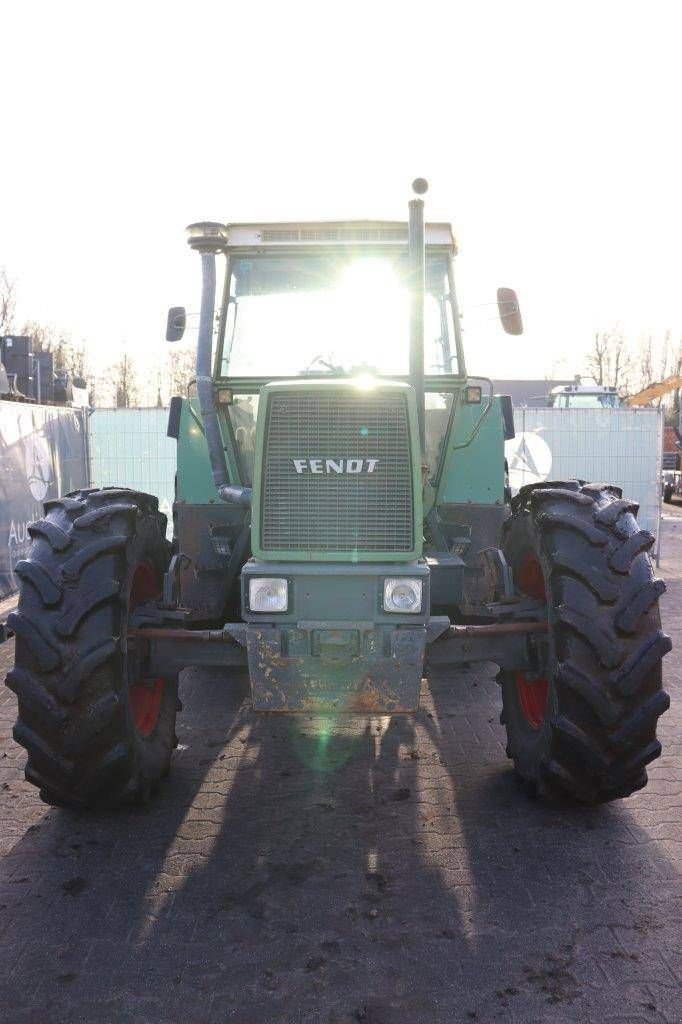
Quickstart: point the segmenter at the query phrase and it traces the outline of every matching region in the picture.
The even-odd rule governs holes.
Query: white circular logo
[[[547,479],[550,473],[552,465],[552,453],[550,447],[539,434],[531,432],[523,432],[505,443],[505,452],[508,464],[510,486],[515,493],[524,485],[540,482]]]
[[[42,502],[46,497],[53,478],[51,453],[46,440],[41,436],[35,436],[25,439],[24,446],[25,468],[29,489],[36,501]]]

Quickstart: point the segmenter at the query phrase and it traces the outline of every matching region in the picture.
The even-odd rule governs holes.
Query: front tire
[[[524,487],[514,502],[513,516],[505,523],[502,546],[520,595],[545,602],[549,629],[547,644],[537,643],[535,672],[502,672],[503,719],[508,737],[508,753],[521,776],[536,795],[564,794],[584,803],[596,803],[626,796],[647,784],[646,766],[662,752],[656,736],[657,719],[669,706],[669,697],[661,688],[661,659],[671,648],[671,639],[662,632],[657,599],[666,590],[663,581],[654,579],[648,553],[655,538],[636,523],[637,506],[621,497],[619,489],[601,485],[583,486],[574,481]]]
[[[45,504],[45,517],[28,528],[33,542],[27,559],[18,563],[15,570],[21,581],[18,609],[7,621],[16,634],[15,664],[5,680],[18,697],[18,717],[13,737],[28,750],[26,778],[39,788],[44,801],[59,805],[96,806],[146,801],[168,770],[174,744],[178,678],[144,679],[127,636],[129,612],[137,605],[159,597],[171,549],[165,537],[166,517],[158,511],[157,498],[126,489],[83,490]]]

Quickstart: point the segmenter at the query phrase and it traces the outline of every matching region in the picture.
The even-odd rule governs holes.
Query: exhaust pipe
[[[425,462],[425,390],[424,357],[424,322],[425,266],[424,204],[422,199],[416,198],[409,201],[408,244],[409,304],[410,312],[410,343],[409,376],[416,395],[422,462]],[[428,189],[428,182],[422,178],[418,178],[411,184],[416,196],[424,195]]]
[[[222,251],[226,235],[225,225],[209,222],[189,225],[187,229],[189,246],[200,252],[202,265],[202,288],[196,362],[196,384],[202,422],[207,445],[213,480],[219,497],[224,501],[247,507],[251,506],[251,489],[230,485],[223,441],[214,396],[211,360],[216,286],[215,253]]]

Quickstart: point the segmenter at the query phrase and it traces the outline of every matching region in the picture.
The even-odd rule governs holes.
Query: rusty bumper
[[[129,654],[136,652],[140,660],[140,674],[151,678],[176,673],[188,666],[249,667],[254,710],[264,712],[386,714],[415,712],[425,663],[452,667],[484,661],[493,662],[508,671],[533,668],[538,658],[537,647],[547,640],[547,621],[523,620],[474,625],[452,625],[446,617],[430,617],[425,624],[395,625],[367,622],[306,622],[279,625],[232,622],[219,630],[191,630],[174,627],[131,627],[128,631]]]
[[[414,712],[417,708],[423,669],[426,639],[426,626],[394,627],[361,622],[336,624],[311,622],[301,626],[284,627],[250,624],[246,626],[246,642],[254,711],[385,714]]]

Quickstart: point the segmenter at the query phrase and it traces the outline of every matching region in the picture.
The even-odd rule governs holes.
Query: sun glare
[[[231,376],[352,372],[402,375],[408,372],[409,295],[401,273],[401,265],[387,257],[359,257],[339,265],[335,274],[333,266],[306,268],[306,258],[302,257],[290,270],[290,278],[285,284],[277,283],[270,288],[268,277],[277,261],[259,271],[266,284],[249,290],[239,290],[232,305],[233,320],[226,333],[226,351],[230,355],[223,372]],[[429,293],[425,303],[425,322],[427,342],[427,368],[432,370],[442,359],[437,347],[442,331],[440,308],[436,298]],[[307,273],[304,286],[295,287],[303,270]]]

